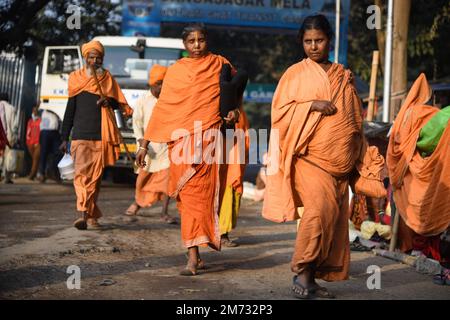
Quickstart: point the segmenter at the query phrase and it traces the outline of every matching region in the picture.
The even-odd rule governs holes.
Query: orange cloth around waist
[[[220,192],[220,188],[219,165],[214,161],[205,161],[207,155],[211,150],[211,141],[215,141],[214,136],[222,135],[219,129],[219,125],[215,125],[210,129],[215,130],[211,137],[203,136],[197,141],[193,136],[187,137],[189,140],[182,139],[169,143],[170,170],[169,189],[169,195],[177,198],[177,204],[181,219],[181,234],[183,245],[188,248],[192,246],[209,246],[216,250],[220,250],[219,214],[220,202],[219,196]],[[193,156],[195,151],[194,145],[198,145],[199,142],[202,146],[203,158],[199,159]],[[179,157],[184,158],[185,154],[191,156],[196,159],[195,163],[186,163],[185,161],[178,163]],[[183,149],[184,142],[191,147]]]
[[[96,219],[101,218],[102,214],[96,203],[98,196],[103,172],[102,159],[101,141],[81,140],[74,140],[71,144],[71,155],[73,159],[75,172],[73,182],[77,199],[77,210],[81,212],[87,212],[89,217]]]
[[[206,56],[198,59],[190,58],[184,58],[177,61],[176,63],[169,67],[165,76],[160,96],[155,106],[144,136],[145,140],[156,142],[165,142],[174,141],[183,136],[187,136],[194,133],[194,122],[199,121],[202,130],[205,130],[217,123],[221,122],[219,107],[219,97],[220,93],[219,80],[221,69],[223,64],[229,63],[225,58],[210,53]],[[173,133],[178,130],[179,135],[174,138]]]
[[[136,182],[136,186],[135,199],[137,204],[141,207],[148,207],[152,205],[158,201],[162,200],[163,196],[168,193],[169,173],[169,169],[165,169],[155,172],[147,172],[144,170],[140,170]]]
[[[267,182],[263,208],[263,217],[276,222],[290,221],[299,218],[293,198],[292,175],[292,166],[293,158],[298,156],[306,158],[332,175],[342,176],[348,173],[354,166],[356,159],[360,157],[362,124],[360,108],[360,101],[353,86],[350,72],[345,70],[341,65],[333,64],[327,73],[316,63],[309,59],[305,59],[289,68],[281,78],[276,90],[272,104],[272,126],[269,150],[269,159],[267,171]],[[324,117],[318,112],[310,112],[311,105],[314,100],[323,100],[332,101],[339,111],[333,116]]]
[[[316,277],[329,281],[346,280],[348,276],[350,257],[348,227],[348,180],[334,177],[322,169],[301,158],[297,158],[294,162],[295,171],[294,182],[295,188],[304,205],[304,209],[297,234],[294,252],[291,263],[291,268],[294,273],[300,273],[309,264],[315,262],[317,269]]]
[[[102,107],[101,112],[102,155],[102,166],[107,166],[114,165],[115,161],[118,159],[120,151],[120,133],[116,129],[114,116],[112,115],[112,111],[107,109],[106,107]],[[94,77],[87,75],[85,67],[73,72],[69,75],[69,82],[68,87],[69,93],[69,97],[75,96],[84,91],[101,96],[101,93],[95,81]],[[97,76],[99,81],[102,92],[106,97],[115,99],[119,104],[126,115],[132,115],[132,110],[129,106],[119,86],[108,70],[104,70],[103,74]]]
[[[397,209],[408,227],[417,233],[424,236],[431,236],[439,234],[448,228],[450,223],[450,125],[445,130],[436,149],[430,157],[422,158],[416,147],[417,140],[421,129],[440,109],[425,105],[431,96],[431,90],[424,74],[421,74],[410,89],[409,93],[394,122],[387,151],[387,163],[390,180],[394,190],[394,198]]]

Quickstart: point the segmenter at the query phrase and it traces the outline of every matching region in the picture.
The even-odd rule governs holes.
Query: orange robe
[[[96,203],[101,182],[104,167],[113,165],[118,158],[120,150],[119,141],[119,134],[113,122],[115,120],[106,107],[101,107],[101,131],[102,141],[76,140],[72,141],[71,150],[75,170],[74,181],[75,192],[77,196],[77,210],[88,213],[89,218],[97,219],[102,216],[101,212]],[[92,93],[100,96],[100,92],[95,81],[94,77],[87,76],[86,69],[82,68],[73,72],[69,75],[69,83],[68,85],[69,97],[72,97],[84,91]],[[131,115],[132,111],[118,85],[107,69],[103,73],[98,79],[104,95],[117,101],[125,114]]]
[[[431,97],[431,89],[424,74],[421,74],[411,88],[405,101],[396,118],[392,129],[387,152],[387,164],[389,172],[390,181],[393,187],[395,204],[399,213],[407,226],[417,233],[423,236],[431,236],[439,234],[446,230],[450,224],[450,124],[445,130],[436,149],[430,157],[422,158],[416,146],[420,131],[425,124],[438,112],[438,108],[425,105]],[[399,234],[407,234],[407,231],[403,232]]]
[[[155,106],[144,136],[146,140],[157,142],[167,142],[169,147],[170,169],[169,195],[176,197],[178,210],[181,216],[181,236],[184,247],[196,246],[208,246],[220,251],[220,237],[218,219],[218,210],[220,206],[220,195],[219,165],[215,162],[205,161],[204,156],[212,145],[211,142],[217,142],[221,134],[219,130],[221,122],[219,107],[219,98],[220,94],[219,79],[222,64],[229,63],[225,58],[210,53],[206,56],[198,59],[188,58],[181,59],[168,68],[163,84],[160,96]],[[221,148],[216,148],[214,156],[219,156]],[[203,154],[198,154],[195,147],[202,148]],[[188,157],[193,157],[194,161],[187,161]],[[209,131],[213,136],[204,135]],[[198,131],[194,132],[197,124]]]
[[[362,123],[360,100],[353,85],[351,72],[344,69],[342,65],[333,64],[326,73],[316,62],[306,59],[289,68],[281,78],[275,93],[272,105],[272,127],[270,140],[266,190],[263,207],[263,217],[276,222],[292,221],[299,218],[296,207],[304,207],[298,231],[294,253],[291,263],[292,272],[301,273],[307,264],[314,262],[317,268],[316,277],[331,281],[347,279],[350,259],[348,232],[348,175],[360,158],[363,144]],[[310,110],[313,100],[324,100],[331,101],[337,106],[337,113],[331,116],[326,116]]]

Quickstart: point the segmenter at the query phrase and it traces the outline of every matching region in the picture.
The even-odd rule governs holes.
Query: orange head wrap
[[[165,75],[167,71],[167,67],[162,66],[157,64],[155,64],[150,70],[149,75],[149,79],[148,83],[151,87],[153,85],[158,81],[159,81],[163,80]]]
[[[93,40],[89,42],[82,45],[82,55],[85,59],[86,58],[89,52],[93,50],[95,50],[99,52],[103,57],[104,53],[104,48],[102,44],[99,41]]]

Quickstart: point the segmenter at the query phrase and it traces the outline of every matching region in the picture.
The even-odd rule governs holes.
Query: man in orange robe
[[[396,208],[402,219],[399,225],[399,244],[402,251],[412,250],[412,236],[416,233],[426,237],[438,235],[446,230],[450,225],[450,125],[447,126],[439,141],[438,146],[430,156],[422,157],[416,146],[420,131],[426,124],[440,109],[426,104],[431,99],[431,89],[424,74],[421,74],[411,88],[405,101],[396,118],[391,133],[387,153],[387,164],[389,172],[390,182],[393,188]]]
[[[220,145],[221,134],[220,129],[222,121],[219,108],[220,87],[219,78],[223,64],[230,64],[224,57],[210,53],[207,49],[207,34],[203,25],[193,24],[183,30],[183,42],[189,56],[181,59],[168,68],[159,99],[155,107],[144,136],[144,141],[139,148],[136,158],[137,164],[142,167],[145,163],[144,159],[149,141],[169,143],[170,170],[169,195],[176,198],[181,220],[181,236],[183,244],[188,250],[188,263],[181,275],[196,275],[199,268],[203,265],[199,255],[198,246],[208,246],[219,251],[221,246],[219,228],[220,186],[218,159],[222,149]],[[228,117],[230,123],[236,122],[239,115],[238,110],[231,110]]]
[[[62,132],[63,143],[60,148],[63,152],[67,152],[68,141],[71,135],[70,153],[73,159],[75,168],[74,185],[77,198],[77,210],[80,216],[74,223],[75,227],[80,230],[86,229],[88,225],[94,228],[100,227],[98,220],[102,214],[96,203],[100,187],[102,175],[105,167],[114,165],[119,156],[120,133],[117,128],[111,108],[119,109],[126,115],[130,116],[132,112],[120,88],[108,70],[102,68],[104,53],[104,46],[99,41],[92,41],[82,45],[82,54],[86,61],[86,66],[69,74],[69,98],[63,121]],[[100,88],[91,72],[91,66],[95,69]]]
[[[147,165],[143,168],[139,168],[136,183],[135,200],[126,211],[125,214],[129,216],[135,216],[141,208],[151,206],[158,201],[162,200],[163,204],[161,215],[161,219],[170,224],[175,224],[177,221],[168,214],[168,210],[169,198],[167,194],[169,179],[169,165],[168,148],[166,143],[151,143],[149,152],[146,157]],[[137,102],[133,112],[133,127],[134,135],[138,144],[143,137],[155,105],[159,97],[164,77],[167,71],[167,67],[155,64],[150,70],[148,83],[150,88]]]

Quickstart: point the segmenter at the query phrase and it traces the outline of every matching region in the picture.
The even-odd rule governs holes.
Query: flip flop
[[[78,219],[73,223],[74,227],[78,229],[79,230],[86,230],[87,228],[87,224],[85,220],[86,219],[80,218]]]
[[[310,290],[306,288],[297,281],[297,275],[293,277],[293,285],[292,289],[294,297],[305,300],[307,299],[311,299],[312,297],[311,292]]]
[[[124,214],[127,216],[137,216],[137,213],[140,208],[140,206],[138,204],[134,203],[133,204],[129,206],[127,210],[126,210]],[[132,207],[136,207],[136,209],[134,211],[130,209]]]
[[[221,245],[222,245],[226,247],[238,247],[239,245],[238,243],[234,242],[231,240],[226,238],[222,238],[221,241]]]
[[[450,269],[449,271],[445,271],[439,274],[435,274],[433,277],[433,283],[440,285],[450,285]]]
[[[164,216],[163,217],[162,215],[161,220],[169,224],[178,224],[177,220],[175,218],[168,215]]]
[[[324,287],[319,286],[315,289],[310,291],[316,296],[316,297],[330,299],[335,299],[336,297],[335,295],[328,291],[328,289]]]
[[[193,270],[189,268],[189,263],[179,274],[183,276],[195,276],[199,273],[197,273],[197,269],[198,268],[194,267],[194,270]]]
[[[370,248],[363,245],[358,242],[354,242],[350,243],[350,250],[353,251],[364,252],[371,251],[371,249]]]

